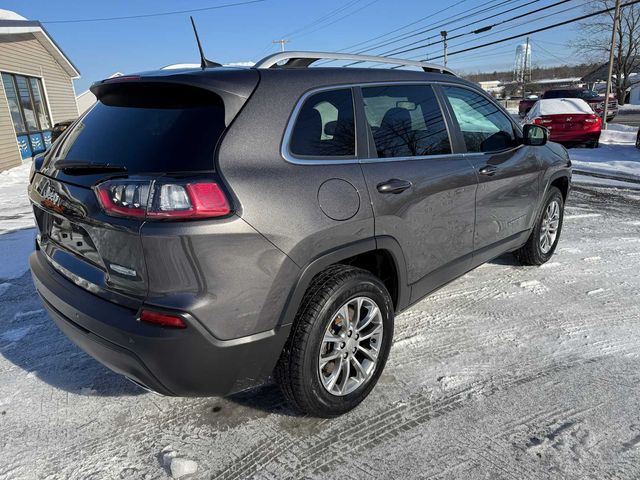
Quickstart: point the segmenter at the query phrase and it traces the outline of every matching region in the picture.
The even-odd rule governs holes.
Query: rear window
[[[223,100],[214,93],[197,88],[163,84],[131,84],[113,87],[66,135],[62,143],[54,154],[54,158],[72,162],[107,163],[126,167],[128,173],[155,172],[168,173],[213,170],[215,147],[225,128],[225,115]]]

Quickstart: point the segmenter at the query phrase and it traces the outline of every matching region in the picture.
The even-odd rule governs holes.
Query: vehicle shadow
[[[44,309],[34,287],[29,270],[17,278],[0,279],[0,309],[3,313],[0,323],[0,357],[24,370],[24,375],[37,378],[56,388],[79,394],[105,396],[131,396],[145,393],[140,388],[132,384],[122,377],[112,372],[79,349],[57,328]],[[11,375],[11,369],[2,368],[7,375]]]
[[[488,263],[497,265],[510,266],[523,266],[512,253],[507,253],[490,261]]]
[[[270,381],[262,385],[246,390],[223,398],[225,402],[231,402],[236,405],[248,409],[269,414],[276,414],[284,416],[297,417],[304,416],[293,409],[287,402],[276,382]]]

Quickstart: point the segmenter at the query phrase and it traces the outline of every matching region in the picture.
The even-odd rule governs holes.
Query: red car
[[[573,89],[561,89],[549,90],[543,93],[540,99],[576,98],[584,100],[591,107],[593,111],[601,117],[604,115],[604,105],[605,97],[600,95],[594,91],[586,89],[575,88]],[[523,118],[538,100],[536,99],[522,99],[519,104],[519,114]],[[607,117],[607,121],[611,120],[618,114],[618,102],[616,98],[610,98]]]
[[[563,98],[559,99],[543,99],[536,102],[524,119],[524,123],[530,123],[548,127],[550,140],[568,146],[585,145],[590,148],[597,148],[601,132],[602,120],[584,100],[572,98]]]

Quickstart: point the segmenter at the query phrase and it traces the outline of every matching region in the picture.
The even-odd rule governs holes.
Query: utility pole
[[[447,35],[447,31],[441,31],[440,33],[443,39],[444,57],[444,65],[446,68],[448,61],[448,48]]]
[[[616,0],[615,12],[614,17],[609,59],[607,83],[605,95],[605,102],[603,116],[603,126],[606,131],[607,128],[607,121],[609,102],[609,94],[611,90],[614,56],[614,52],[616,44],[616,38],[620,20],[620,0]],[[617,75],[621,75],[619,71]]]
[[[522,74],[522,97],[525,98],[527,79],[529,70],[530,58],[530,40],[528,36],[526,39],[526,46],[524,54],[524,66]]]
[[[281,51],[284,52],[285,50],[285,44],[290,42],[290,40],[281,39],[279,40],[273,40],[272,43],[275,44],[280,44],[281,47]]]

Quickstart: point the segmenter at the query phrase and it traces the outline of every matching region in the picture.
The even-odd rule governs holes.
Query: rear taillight
[[[183,329],[187,327],[183,319],[179,316],[167,314],[166,313],[149,310],[142,310],[139,317],[141,321],[147,323],[165,327]]]
[[[114,180],[102,183],[96,187],[96,193],[101,206],[105,213],[112,216],[155,219],[172,219],[209,218],[224,216],[231,212],[231,208],[223,191],[217,183],[212,181],[184,182],[177,181],[173,182],[126,180]]]
[[[584,120],[585,123],[590,124],[599,124],[601,121],[600,117],[595,115],[588,115]]]
[[[535,124],[540,125],[547,125],[552,123],[552,119],[542,117],[538,117],[533,120],[534,125]]]

